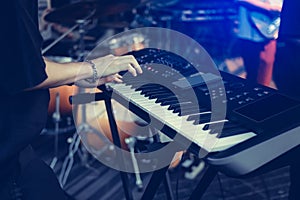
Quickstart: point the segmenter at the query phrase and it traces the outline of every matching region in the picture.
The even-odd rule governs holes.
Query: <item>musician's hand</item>
[[[130,55],[122,56],[118,56],[109,55],[102,57],[92,60],[92,62],[96,65],[97,71],[99,77],[106,77],[117,73],[121,71],[127,71],[133,75],[133,76],[137,76],[138,73],[141,74],[142,70],[138,63],[134,57]]]
[[[129,55],[127,56],[118,56],[109,55],[102,57],[92,60],[92,61],[95,65],[99,79],[95,82],[93,82],[93,77],[81,80],[77,80],[75,83],[77,86],[90,88],[98,86],[108,82],[114,82],[119,83],[123,82],[122,77],[118,72],[124,71],[128,71],[130,73],[134,76],[138,76],[136,75],[142,73],[142,70],[138,63],[134,57]]]
[[[93,88],[106,83],[111,82],[121,83],[123,82],[122,80],[122,76],[117,73],[112,75],[111,75],[101,78],[95,83],[92,82],[86,79],[80,80],[81,81],[76,81],[75,84],[76,85],[80,87],[89,88]]]

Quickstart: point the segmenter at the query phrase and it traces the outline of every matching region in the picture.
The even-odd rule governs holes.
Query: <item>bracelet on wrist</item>
[[[97,82],[98,78],[98,74],[95,63],[90,60],[87,60],[84,62],[89,63],[92,68],[93,72],[93,76],[91,78],[87,79],[86,80],[92,83],[93,83]]]

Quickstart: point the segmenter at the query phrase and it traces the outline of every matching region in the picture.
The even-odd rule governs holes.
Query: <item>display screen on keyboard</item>
[[[261,122],[276,115],[280,115],[282,113],[294,108],[294,107],[299,106],[299,102],[295,100],[289,98],[280,94],[274,94],[266,98],[259,100],[254,103],[252,103],[237,109],[234,111],[252,120],[257,122]]]

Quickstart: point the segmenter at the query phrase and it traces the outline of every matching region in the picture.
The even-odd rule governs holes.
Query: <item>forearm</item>
[[[138,63],[134,57],[130,55],[124,56],[118,56],[108,55],[92,60],[89,64],[88,62],[66,63],[64,64],[52,62],[44,58],[46,65],[46,71],[48,78],[38,85],[32,88],[26,89],[29,90],[55,87],[59,86],[72,83],[76,83],[76,85],[83,87],[94,87],[103,83],[112,81],[121,82],[121,76],[116,73],[123,71],[127,71],[136,77],[137,73],[142,73],[142,70]]]
[[[35,89],[48,88],[55,87],[67,84],[70,84],[75,82],[79,80],[86,79],[92,77],[93,73],[92,69],[89,63],[82,62],[72,63],[56,63],[45,59],[46,67],[46,71],[48,78],[45,80],[40,84],[30,89]]]

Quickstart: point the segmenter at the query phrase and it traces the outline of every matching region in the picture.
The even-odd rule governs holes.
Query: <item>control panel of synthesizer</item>
[[[134,56],[138,62],[142,67],[144,71],[153,75],[153,77],[161,76],[162,78],[166,78],[170,80],[176,80],[183,76],[188,77],[197,72],[194,66],[185,59],[171,52],[163,50],[152,48],[148,48],[137,51],[134,51],[127,53]],[[161,64],[167,66],[169,66],[169,68],[162,68],[164,69],[162,72],[160,67],[151,67],[146,64],[154,64],[152,63]]]
[[[222,103],[226,104],[227,110],[227,118],[234,121],[244,124],[248,128],[258,133],[266,131],[282,131],[285,129],[294,127],[299,125],[300,113],[300,102],[278,93],[276,90],[257,84],[250,84],[246,80],[224,72],[220,71],[220,75],[209,72],[201,72],[199,66],[196,67],[185,59],[177,54],[164,50],[152,48],[148,48],[127,53],[134,56],[142,67],[144,72],[140,79],[152,79],[153,81],[161,79],[165,79],[164,83],[168,83],[167,87],[173,87],[180,91],[179,93],[184,96],[186,91],[192,88],[197,95],[198,103],[210,108],[212,101],[221,99]],[[159,65],[169,66],[167,67],[160,67]]]

